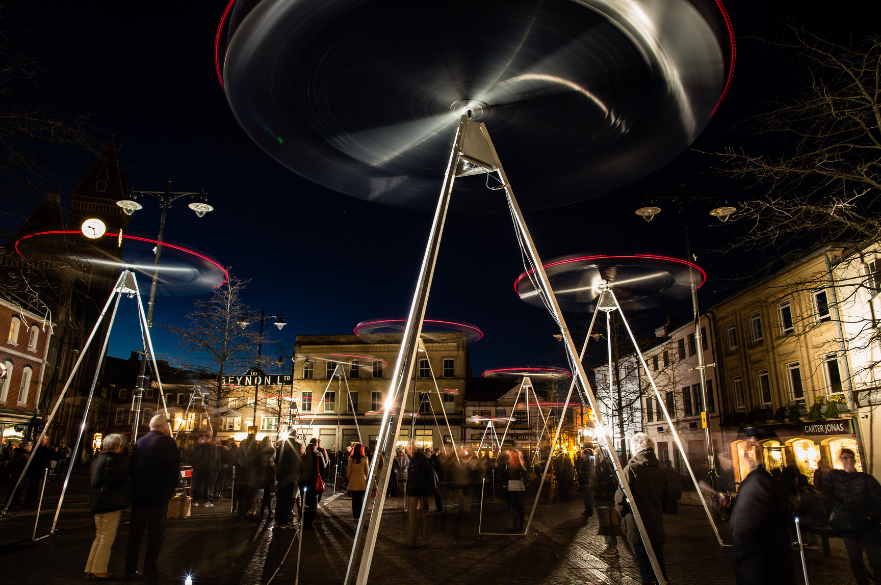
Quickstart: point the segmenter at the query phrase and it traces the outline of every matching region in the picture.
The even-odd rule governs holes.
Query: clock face
[[[93,239],[101,238],[106,231],[106,227],[103,221],[96,218],[92,218],[83,222],[82,227],[82,233],[87,237]]]

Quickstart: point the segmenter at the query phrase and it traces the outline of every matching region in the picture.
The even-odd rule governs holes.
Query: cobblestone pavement
[[[503,532],[511,524],[502,504],[493,502],[488,491],[482,517],[478,502],[458,505],[447,502],[443,513],[429,513],[430,539],[426,547],[411,549],[406,542],[406,517],[403,498],[388,499],[371,571],[371,582],[387,585],[433,583],[494,585],[547,584],[631,584],[640,582],[632,555],[621,545],[619,561],[602,558],[603,538],[597,535],[597,518],[582,518],[580,501],[540,503],[527,536],[480,536],[478,532]],[[194,507],[192,518],[168,521],[159,565],[165,576],[158,582],[182,585],[185,574],[193,574],[195,585],[227,585],[294,584],[300,552],[299,583],[308,584],[343,583],[355,529],[349,497],[326,492],[322,508],[324,518],[315,522],[315,530],[305,531],[301,552],[295,530],[276,530],[266,521],[240,521],[230,514],[230,500],[220,500],[214,508]],[[95,532],[89,511],[85,470],[77,470],[60,516],[56,535],[36,542],[31,541],[36,511],[15,512],[0,520],[0,574],[4,583],[24,584],[81,582],[85,563]],[[671,583],[732,584],[729,548],[719,547],[701,507],[680,506],[680,515],[665,517],[667,540],[665,553]],[[811,585],[846,585],[854,582],[841,540],[832,539],[832,558],[824,558],[820,549],[806,551]],[[61,481],[50,481],[36,536],[49,533]],[[128,528],[125,512],[111,555],[110,572],[122,575]],[[719,528],[724,541],[730,541],[726,524]],[[797,553],[792,552],[792,563],[801,568]]]

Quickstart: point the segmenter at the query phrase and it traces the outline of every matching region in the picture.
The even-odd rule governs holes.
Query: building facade
[[[603,421],[610,438],[620,455],[627,455],[630,438],[635,434],[644,430],[644,424],[642,418],[643,396],[647,393],[641,383],[641,375],[639,362],[635,352],[619,357],[612,365],[610,381],[610,371],[608,363],[593,369],[596,395]]]

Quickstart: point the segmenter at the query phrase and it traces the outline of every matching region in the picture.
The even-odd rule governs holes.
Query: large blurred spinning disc
[[[699,287],[706,281],[706,273],[696,265],[679,259],[657,256],[635,255],[578,255],[559,258],[547,262],[544,266],[561,309],[565,311],[594,311],[600,291],[599,285],[604,281],[611,287],[621,307],[626,310],[640,310],[656,308],[688,297],[691,290],[691,279],[694,272],[695,284]],[[516,280],[514,286],[521,299],[536,306],[544,306],[536,289],[537,277],[533,274],[522,273]]]
[[[435,206],[456,124],[466,109],[486,124],[523,209],[564,205],[612,191],[655,170],[684,150],[702,132],[723,95],[729,70],[724,54],[730,40],[718,5],[711,0],[485,0],[480,2],[448,0],[234,0],[226,10],[218,34],[217,65],[232,111],[249,136],[281,164],[316,183],[359,198],[393,206],[429,210]],[[454,212],[503,212],[505,198],[485,188],[482,176],[457,180]]]

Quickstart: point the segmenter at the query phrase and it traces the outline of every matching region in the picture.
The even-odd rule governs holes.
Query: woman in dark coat
[[[108,563],[112,545],[115,539],[122,509],[126,508],[129,501],[118,498],[109,499],[117,492],[126,489],[128,478],[124,458],[120,455],[125,439],[122,434],[110,434],[102,442],[102,450],[92,465],[91,472],[92,508],[96,526],[96,534],[85,569],[85,579],[106,580],[115,579],[114,575],[107,573]]]
[[[305,529],[310,530],[313,528],[313,524],[316,514],[318,492],[316,490],[317,481],[327,464],[322,451],[318,449],[317,442],[314,438],[307,447],[303,459],[303,465],[300,482],[301,490],[304,494],[303,499],[303,521]]]
[[[272,491],[275,481],[275,449],[267,435],[261,441],[259,445],[257,461],[258,488],[263,490],[263,495],[260,510],[258,516],[262,517],[265,510],[268,508],[269,512],[268,519],[273,519],[273,512],[271,503]]]
[[[255,468],[255,458],[258,447],[254,435],[249,433],[238,449],[235,450],[236,459],[235,480],[235,488],[236,504],[239,518],[243,520],[252,507],[256,492],[257,478]]]
[[[667,579],[663,552],[665,540],[663,513],[669,502],[669,488],[666,474],[662,469],[654,451],[654,441],[645,433],[636,433],[631,440],[631,450],[634,454],[624,470],[624,480],[629,486],[642,520],[643,525],[665,580]],[[633,502],[627,502],[623,490],[619,488],[615,495],[615,506],[622,519],[622,529],[627,540],[631,545],[638,564],[641,577],[644,583],[656,582],[656,576],[636,523],[631,508]]]
[[[525,489],[528,484],[528,472],[523,463],[522,454],[516,450],[511,451],[507,462],[505,480],[505,485],[507,492],[507,498],[512,520],[512,527],[507,531],[512,532],[520,532],[524,530],[524,503]]]
[[[858,585],[868,585],[869,581],[863,559],[864,549],[877,581],[877,576],[881,574],[881,499],[881,486],[874,477],[866,473],[857,471],[855,465],[855,453],[851,450],[846,448],[841,450],[839,457],[844,470],[837,469],[830,471],[823,480],[822,494],[826,509],[834,517],[829,519],[833,529],[836,528],[834,516],[836,505],[849,505],[857,525],[852,532],[840,530],[849,557],[851,566]]]
[[[601,554],[614,557],[618,555],[616,530],[614,520],[615,516],[614,505],[615,494],[618,488],[618,483],[613,464],[608,455],[604,455],[601,449],[598,454],[602,457],[597,464],[594,471],[593,491],[594,503],[597,512],[599,527],[599,533],[604,535],[606,548]]]

